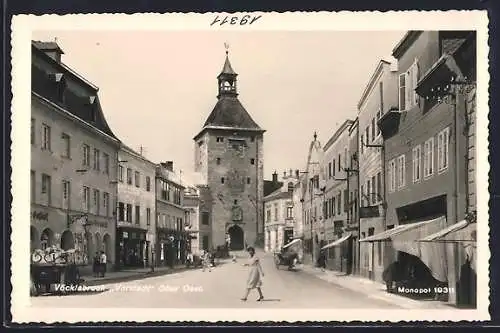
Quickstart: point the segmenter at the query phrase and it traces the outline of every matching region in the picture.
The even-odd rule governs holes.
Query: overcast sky
[[[404,31],[386,32],[295,32],[291,31],[273,32],[129,32],[42,31],[32,35],[35,40],[56,40],[64,52],[62,61],[99,87],[99,95],[105,116],[111,128],[120,140],[137,151],[143,145],[145,156],[154,162],[174,160],[174,168],[186,174],[192,172],[194,167],[194,137],[199,131],[216,103],[217,87],[216,77],[222,69],[225,55],[224,42],[229,43],[230,61],[238,76],[239,99],[253,118],[266,132],[264,138],[264,175],[267,180],[276,169],[279,174],[288,169],[305,169],[309,144],[316,130],[321,143],[325,143],[346,118],[354,119],[357,113],[356,104],[380,58],[391,60],[391,50],[404,35]]]

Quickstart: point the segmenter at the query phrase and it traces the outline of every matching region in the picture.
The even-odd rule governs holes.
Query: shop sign
[[[48,213],[44,212],[37,211],[33,211],[32,214],[32,218],[35,220],[44,221],[48,221]]]

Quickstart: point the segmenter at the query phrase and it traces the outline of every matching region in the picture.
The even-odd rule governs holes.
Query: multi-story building
[[[226,52],[226,58],[222,71],[218,76],[218,100],[200,132],[194,137],[195,145],[195,171],[200,172],[207,181],[209,193],[203,195],[208,197],[210,204],[210,247],[224,246],[230,237],[230,249],[239,250],[244,248],[245,244],[252,245],[256,244],[259,228],[262,224],[263,213],[262,204],[264,183],[263,176],[263,131],[251,117],[237,98],[236,73],[232,68]]]
[[[172,266],[176,264],[185,262],[188,241],[190,233],[186,232],[185,227],[185,223],[186,211],[184,207],[184,192],[185,188],[178,173],[174,172],[173,161],[168,161],[157,166],[155,178],[156,186],[156,216],[157,220],[156,227],[157,240],[156,255],[156,262],[161,266]]]
[[[43,248],[55,245],[65,250],[74,248],[82,251],[91,259],[96,251],[105,251],[110,265],[115,261],[115,223],[114,210],[117,192],[116,178],[117,156],[120,143],[107,124],[97,94],[98,88],[64,64],[61,60],[62,51],[55,42],[32,42],[31,145],[31,248]]]
[[[430,285],[440,283],[456,288],[459,278],[457,262],[462,263],[463,259],[454,246],[436,242],[419,245],[413,241],[435,233],[464,219],[467,211],[467,164],[467,150],[466,111],[463,94],[459,88],[464,80],[461,74],[466,71],[474,73],[475,63],[461,59],[458,55],[471,32],[465,31],[409,31],[392,52],[398,63],[398,109],[386,113],[380,121],[385,151],[387,204],[386,227],[399,226],[389,233],[385,232],[382,236],[376,234],[369,239],[373,241],[379,238],[391,238],[395,257],[385,256],[394,261],[396,254],[399,262],[412,268],[419,280]],[[456,302],[456,294],[451,292],[448,296],[451,302]],[[443,100],[435,97],[436,93],[449,96]],[[432,251],[420,249],[425,246],[432,246]]]
[[[358,102],[359,140],[359,171],[360,193],[360,230],[362,238],[376,234],[386,230],[385,219],[385,197],[383,184],[385,183],[382,148],[383,150],[383,141],[378,122],[383,115],[392,107],[396,106],[398,101],[396,93],[398,80],[397,68],[389,62],[381,60],[376,67]],[[384,270],[384,242],[368,243],[361,243],[360,254],[361,260],[360,275],[382,282],[382,274]]]
[[[264,202],[265,220],[264,224],[265,240],[265,252],[275,252],[280,250],[283,246],[291,241],[294,236],[294,211],[293,192],[299,176],[299,171],[292,172],[290,169],[289,172],[284,174],[282,180],[284,184],[280,189],[278,189],[264,198]]]
[[[321,164],[324,158],[324,152],[315,132],[309,147],[306,168],[304,174],[306,178],[300,187],[301,197],[300,202],[302,213],[303,227],[303,261],[315,264],[319,255],[320,245],[320,237],[324,241],[324,228],[320,219],[322,210],[323,198],[324,191],[323,190],[325,182],[324,174],[321,170]]]
[[[350,192],[348,179],[351,169],[351,157],[349,147],[350,139],[349,130],[353,124],[353,120],[346,120],[336,131],[323,148],[323,158],[321,164],[325,181],[325,185],[321,192],[321,198],[323,202],[321,213],[319,218],[324,232],[324,237],[320,245],[323,249],[327,251],[327,267],[333,269],[350,273],[352,268],[353,253],[352,250],[352,237],[344,238],[348,234],[346,231],[350,206],[348,193]],[[335,242],[340,239],[344,240],[341,242]]]
[[[149,266],[153,261],[153,254],[155,247],[156,233],[155,220],[156,212],[155,179],[156,165],[134,150],[122,144],[118,154],[118,187],[116,253],[118,254],[117,260],[121,267],[138,267]]]
[[[185,181],[184,200],[183,206],[186,211],[185,231],[188,233],[188,237],[187,250],[194,254],[199,254],[203,250],[209,250],[208,241],[210,233],[209,226],[209,215],[208,211],[205,207],[205,203],[201,195],[206,192],[206,183],[199,173],[194,173],[189,177],[190,181]]]

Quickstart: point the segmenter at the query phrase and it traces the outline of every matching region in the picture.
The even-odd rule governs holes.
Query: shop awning
[[[463,221],[459,222],[437,232],[423,238],[418,241],[422,242],[476,242],[476,223],[470,223],[464,219]]]
[[[322,247],[321,250],[322,250],[337,246],[348,240],[352,235],[353,234],[349,233],[347,235],[337,240]]]
[[[295,239],[285,245],[283,246],[283,250],[284,249],[291,246],[295,244],[297,244],[302,240],[298,239]]]
[[[403,240],[408,240],[408,241],[420,239],[424,236],[424,237],[439,230],[443,228],[446,223],[446,218],[443,216],[438,218],[431,220],[408,224],[403,225],[399,225],[392,229],[387,230],[375,235],[370,236],[363,239],[359,240],[359,242],[373,242],[394,240],[396,238]]]

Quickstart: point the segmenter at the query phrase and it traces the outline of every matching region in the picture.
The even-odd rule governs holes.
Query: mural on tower
[[[207,190],[212,202],[210,209],[211,219],[211,236],[209,242],[211,247],[223,246],[230,238],[230,248],[237,250],[243,249],[247,245],[254,245],[256,241],[258,232],[258,225],[262,223],[263,173],[263,136],[264,130],[254,121],[238,99],[237,82],[237,74],[233,69],[229,60],[228,49],[226,44],[226,56],[222,71],[217,77],[218,83],[218,91],[217,102],[200,132],[194,137],[195,143],[195,170],[203,175],[207,180],[208,186]]]

